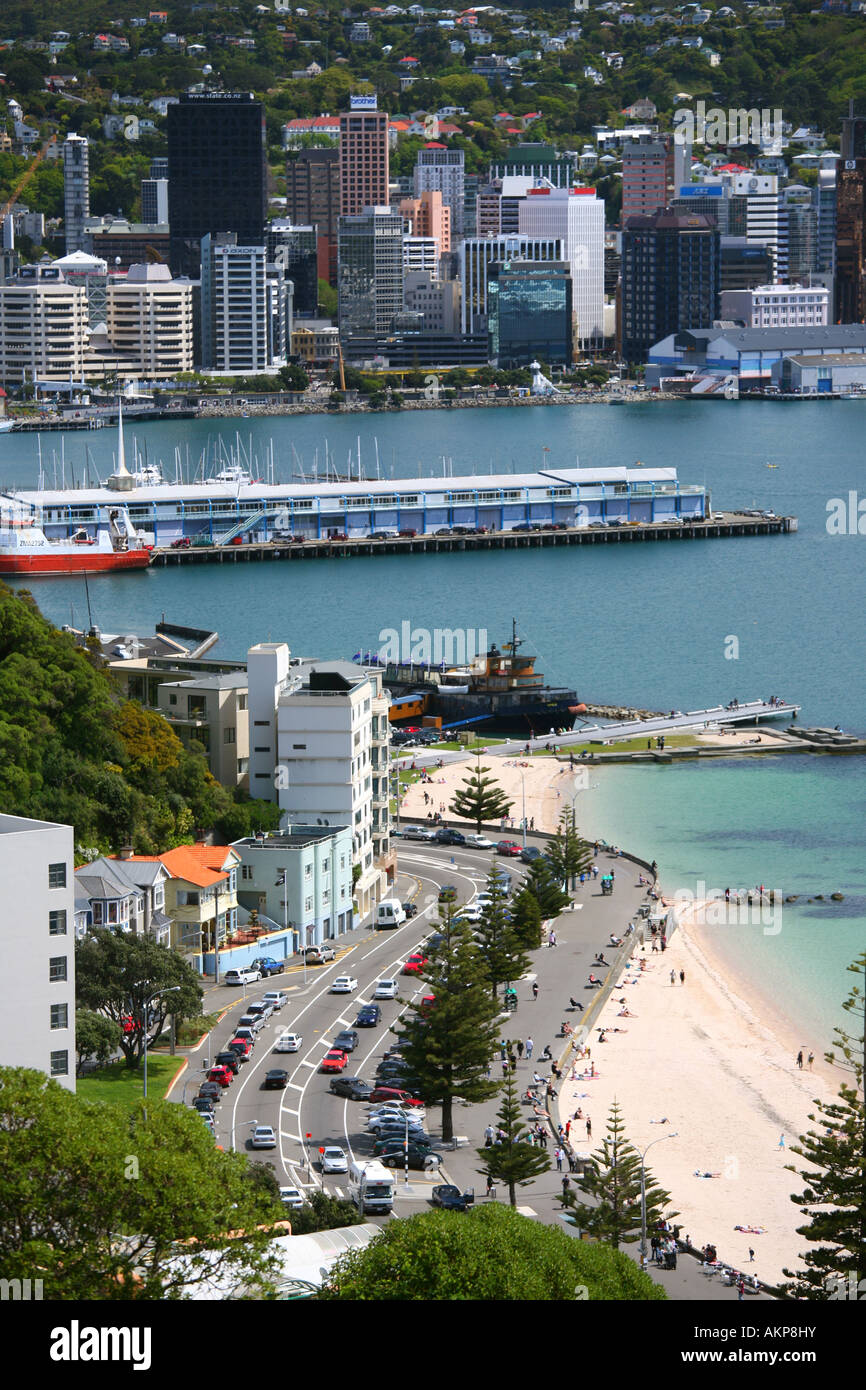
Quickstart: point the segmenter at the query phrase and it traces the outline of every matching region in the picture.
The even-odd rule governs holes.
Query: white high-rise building
[[[560,261],[565,260],[562,241],[553,237],[532,237],[525,234],[507,236],[466,238],[460,247],[461,313],[461,334],[476,334],[484,332],[487,326],[487,291],[490,264],[506,260]]]
[[[64,182],[64,228],[66,253],[87,249],[85,245],[84,224],[90,213],[89,192],[89,147],[87,139],[74,134],[68,134],[63,146]]]
[[[604,201],[596,197],[594,188],[575,190],[539,187],[529,190],[519,207],[519,225],[521,234],[532,237],[555,237],[562,242],[563,257],[571,266],[573,305],[579,345],[584,348],[600,346],[604,340]]]
[[[74,886],[74,831],[70,826],[0,814],[0,879],[3,885],[3,902],[0,923],[4,969],[0,973],[0,1065],[12,1067],[27,1067],[47,1073],[68,1090],[75,1091],[76,1064],[75,1035]]]
[[[463,151],[443,148],[427,148],[419,151],[414,171],[414,194],[416,198],[427,191],[440,191],[444,202],[451,210],[451,230],[452,246],[464,237],[465,164]]]
[[[237,245],[237,233],[223,232],[204,236],[201,241],[201,365],[208,370],[240,375],[264,372],[272,365],[272,303],[266,283],[266,247]]]

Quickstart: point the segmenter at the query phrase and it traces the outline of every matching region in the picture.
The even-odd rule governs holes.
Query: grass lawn
[[[597,741],[578,743],[553,750],[558,755],[579,754],[585,752],[603,755],[608,752],[623,751],[649,751],[646,746],[649,735],[643,735],[606,744]],[[694,735],[684,734],[665,735],[665,750],[677,747],[699,747]],[[552,756],[542,749],[534,751],[532,756]],[[651,736],[652,751],[657,751],[655,744],[655,736]]]
[[[123,1060],[99,1069],[77,1079],[77,1094],[85,1099],[104,1102],[129,1107],[143,1096],[143,1066],[130,1070]],[[185,1060],[180,1056],[156,1055],[148,1051],[148,1093],[154,1097],[163,1098],[172,1080]]]

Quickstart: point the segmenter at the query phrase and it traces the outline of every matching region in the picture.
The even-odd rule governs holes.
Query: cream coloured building
[[[156,264],[132,265],[127,276],[112,278],[108,285],[107,324],[108,335],[114,347],[123,358],[137,362],[140,374],[149,377],[164,377],[191,370],[193,365],[193,287],[190,281],[173,279],[168,266]]]
[[[22,268],[15,280],[0,287],[0,379],[8,383],[40,381],[81,381],[83,372],[88,320],[87,294],[83,288],[65,283],[61,272],[49,266],[28,266]]]

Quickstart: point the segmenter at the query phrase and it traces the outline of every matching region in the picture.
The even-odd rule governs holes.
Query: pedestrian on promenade
[[[569,1193],[571,1184],[570,1179],[567,1174],[562,1177],[562,1202],[563,1206],[569,1205],[568,1204]]]
[[[534,816],[530,818],[530,831],[534,832],[535,828]]]
[[[569,1141],[570,1137],[570,1130],[572,1122],[570,1118],[566,1123],[564,1131],[566,1141]]]
[[[488,1060],[487,1067],[487,1071],[486,1073],[488,1082],[491,1078],[492,1068],[492,1062]]]
[[[534,1047],[534,1041],[532,1037],[528,1035],[525,1045],[527,1060],[531,1060]]]
[[[492,1147],[495,1132],[492,1125],[490,1124],[484,1129],[484,1135],[485,1147]]]
[[[587,1115],[585,1119],[586,1129],[586,1135],[587,1139],[590,1139],[592,1135],[592,1127],[591,1118]]]
[[[671,968],[670,975],[670,980],[671,986],[674,986],[676,981],[676,976],[675,971]]]
[[[507,1047],[507,1043],[505,1039],[501,1039],[499,1044],[500,1050],[500,1056],[503,1061],[506,1059]]]
[[[742,1301],[745,1291],[745,1280],[741,1274],[737,1282],[738,1301]]]
[[[533,981],[532,988],[533,999],[537,1001],[539,988],[537,981]]]
[[[599,866],[594,862],[591,867],[593,879],[597,879],[599,875],[600,871]]]
[[[557,943],[557,940],[555,931],[551,930],[549,934],[549,947],[556,947]]]
[[[507,1059],[503,1059],[501,1064],[502,1070],[503,1078],[507,1078],[509,1073],[509,1065]]]
[[[683,969],[680,969],[679,975],[681,986],[684,985],[685,977],[685,973]]]
[[[495,1186],[492,1177],[488,1174],[486,1182],[486,1198],[495,1197]]]
[[[518,1057],[522,1060],[524,1051],[524,1042],[521,1040],[517,1040],[516,1044],[516,1048]]]
[[[798,1068],[802,1071],[804,1058],[802,1048],[798,1052],[796,1060]]]
[[[509,1060],[510,1068],[513,1075],[516,1072],[517,1060],[514,1054],[511,1054]]]

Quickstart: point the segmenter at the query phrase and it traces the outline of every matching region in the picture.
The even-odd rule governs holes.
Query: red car
[[[408,1092],[394,1087],[376,1086],[368,1098],[372,1102],[398,1101],[408,1107],[423,1107],[423,1101],[413,1096]]]
[[[207,1079],[217,1083],[224,1087],[228,1087],[233,1079],[233,1074],[230,1068],[224,1065],[216,1065],[211,1067],[207,1074]]]
[[[403,967],[401,973],[404,975],[418,975],[427,962],[427,958],[422,955],[416,953],[409,957]]]
[[[510,857],[518,857],[521,853],[521,846],[515,842],[505,840],[498,842],[496,846],[496,850],[499,855]]]
[[[338,1049],[332,1049],[323,1057],[320,1070],[324,1072],[341,1072],[348,1064],[348,1055],[344,1052]]]
[[[181,537],[171,541],[171,549],[185,549],[191,547],[191,538],[187,537]]]
[[[239,1054],[241,1060],[248,1060],[252,1050],[251,1045],[246,1039],[236,1038],[228,1043],[227,1048]]]

